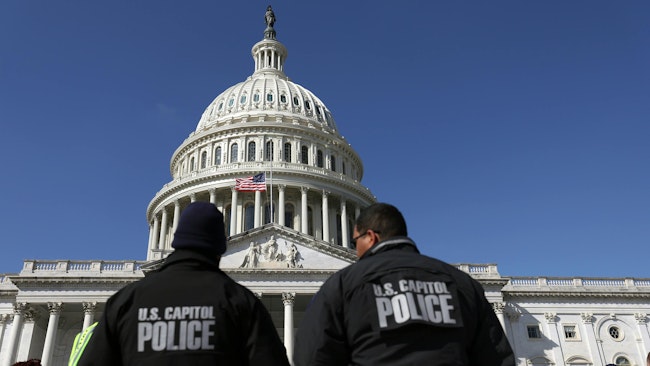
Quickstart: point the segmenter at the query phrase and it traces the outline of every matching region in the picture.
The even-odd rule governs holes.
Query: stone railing
[[[46,260],[42,261],[32,260],[26,260],[22,269],[19,275],[22,276],[36,275],[43,276],[56,276],[67,275],[78,276],[86,274],[91,275],[132,275],[140,271],[141,266],[146,261],[118,260],[113,261],[77,260]]]
[[[481,276],[500,277],[496,264],[468,264],[462,263],[460,264],[455,264],[456,268],[457,268],[473,276]]]
[[[650,279],[620,278],[582,278],[578,277],[574,278],[568,277],[563,278],[557,277],[510,277],[508,286],[514,289],[537,287],[535,288],[552,288],[556,289],[560,288],[574,289],[577,287],[593,290],[600,290],[616,288],[623,289],[623,288],[636,289],[644,288],[650,291]]]

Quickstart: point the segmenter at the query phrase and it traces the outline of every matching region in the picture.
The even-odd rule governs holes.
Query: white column
[[[191,203],[195,202],[196,200],[196,195],[195,193],[191,193],[190,195],[190,199]]]
[[[237,222],[237,195],[238,191],[233,187],[231,189],[231,207],[230,218],[231,222],[230,223],[230,236],[232,236],[236,234]]]
[[[261,191],[255,191],[254,213],[254,227],[259,227],[261,222],[260,218],[261,208]]]
[[[557,346],[552,348],[552,352],[554,356],[554,360],[556,364],[560,365],[564,363],[564,357],[563,352],[561,346],[560,336],[558,332],[557,319],[557,314],[555,313],[548,312],[544,314],[547,321],[547,328],[550,340]]]
[[[278,221],[279,225],[284,226],[285,224],[285,185],[278,185],[279,196],[278,203]]]
[[[293,310],[293,306],[295,299],[295,293],[284,292],[282,295],[282,299],[284,306],[284,343],[288,358],[292,361],[294,340],[293,337],[294,333]]]
[[[9,319],[9,314],[0,314],[0,348],[3,343],[4,339],[4,334],[6,329],[6,325]],[[0,361],[1,363],[1,359],[0,357]]]
[[[18,336],[23,325],[23,320],[24,312],[27,307],[27,303],[15,303],[14,306],[14,313],[11,331],[8,341],[8,346],[6,347],[7,353],[2,356],[7,357],[2,360],[2,366],[9,366],[13,364],[15,360],[17,348],[18,340]]]
[[[180,216],[181,211],[180,208],[180,203],[177,199],[174,203],[173,223],[172,224],[172,234],[174,234],[177,228]]]
[[[158,240],[159,236],[160,224],[157,215],[154,215],[153,232],[152,238],[151,249],[157,249]]]
[[[165,207],[163,207],[162,212],[162,220],[160,234],[158,245],[159,250],[160,249],[166,249],[165,246],[167,234],[168,224],[168,216],[167,211]]]
[[[343,198],[341,201],[341,225],[342,245],[346,248],[350,248],[349,237],[348,223],[347,212],[347,207],[346,202]]]
[[[308,213],[307,196],[308,188],[306,187],[301,187],[301,232],[305,234],[308,234]]]
[[[96,306],[97,302],[84,302],[82,304],[84,315],[83,329],[81,330],[84,330],[94,323],[94,318]]]
[[[637,320],[638,331],[640,335],[642,342],[638,343],[639,349],[641,355],[647,355],[650,351],[650,334],[646,325],[647,323],[647,313],[635,313],[634,315],[636,322]]]
[[[501,302],[494,302],[496,303],[491,303],[493,310],[495,313],[500,323],[502,328],[506,334],[507,330],[505,326],[504,311],[505,307],[505,303]]]
[[[210,203],[216,205],[216,189],[211,189],[209,190],[210,198]]]
[[[604,358],[600,350],[599,343],[597,339],[596,334],[594,327],[594,318],[592,313],[581,313],[582,322],[583,326],[583,334],[585,334],[588,348],[594,365],[605,365]]]
[[[328,198],[329,192],[325,191],[323,191],[322,198],[322,214],[323,236],[323,241],[330,242],[329,227],[329,217]]]
[[[56,341],[56,337],[58,328],[58,323],[60,314],[63,307],[63,303],[48,303],[47,305],[50,313],[46,335],[44,345],[41,361],[43,365],[50,365],[52,357],[53,349]]]

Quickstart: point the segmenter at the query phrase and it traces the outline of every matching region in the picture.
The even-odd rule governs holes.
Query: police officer
[[[485,296],[482,286],[467,274],[444,262],[420,254],[414,242],[408,237],[405,219],[396,207],[384,203],[376,203],[363,210],[356,221],[352,241],[356,246],[359,261],[336,273],[327,280],[312,300],[299,326],[293,359],[295,366],[338,365],[467,365],[514,366],[514,356],[501,326]]]
[[[172,245],[176,250],[167,257],[159,270],[125,287],[109,298],[102,316],[79,360],[78,365],[104,365],[108,366],[131,365],[289,365],[285,350],[269,314],[259,299],[250,291],[238,284],[219,269],[220,256],[226,251],[223,214],[212,204],[207,202],[193,202],[182,212]]]

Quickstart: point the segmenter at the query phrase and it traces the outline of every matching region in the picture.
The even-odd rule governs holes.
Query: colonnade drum
[[[270,198],[271,190],[264,192],[239,192],[233,188],[210,189],[206,192],[196,192],[187,197],[177,199],[173,203],[163,207],[155,214],[150,228],[148,260],[162,259],[172,251],[171,244],[183,208],[196,200],[212,202],[224,215],[227,236],[237,235],[272,222],[310,236],[335,246],[351,249],[351,238],[354,225],[354,220],[362,208],[358,203],[346,201],[344,197],[334,195],[329,192],[305,187],[289,187],[285,185],[278,185],[273,188],[274,199],[272,203]]]

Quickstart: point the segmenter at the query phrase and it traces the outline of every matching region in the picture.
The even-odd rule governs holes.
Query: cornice
[[[538,298],[542,297],[547,298],[553,297],[566,298],[584,297],[589,298],[631,298],[650,299],[650,293],[646,292],[611,292],[605,291],[601,292],[581,291],[545,291],[505,290],[502,291],[504,297],[531,297]]]

